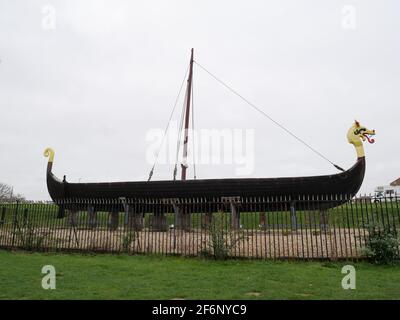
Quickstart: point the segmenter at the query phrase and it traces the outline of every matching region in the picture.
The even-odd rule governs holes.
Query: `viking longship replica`
[[[118,199],[122,198],[129,199],[146,199],[150,201],[164,199],[202,199],[215,203],[227,198],[243,199],[248,198],[260,199],[261,198],[282,197],[293,199],[300,199],[305,197],[314,197],[328,195],[347,195],[351,197],[357,193],[363,181],[366,166],[363,142],[367,141],[373,144],[374,140],[370,136],[375,134],[375,130],[369,130],[356,121],[348,131],[347,136],[348,142],[354,145],[357,155],[357,159],[354,165],[346,171],[335,165],[334,166],[344,172],[336,174],[318,176],[271,178],[241,178],[219,179],[196,179],[186,180],[188,134],[191,105],[193,66],[194,61],[192,48],[186,91],[184,122],[183,157],[181,168],[181,180],[176,180],[176,167],[173,181],[151,181],[152,170],[148,181],[111,182],[93,183],[76,183],[68,182],[65,178],[61,180],[53,174],[54,151],[48,147],[43,154],[48,157],[47,174],[47,183],[48,191],[52,199],[57,203],[72,199]],[[282,210],[279,206],[271,206],[268,210],[273,211]],[[325,205],[330,207],[340,204],[336,201]],[[302,207],[302,202],[298,201],[297,207]]]

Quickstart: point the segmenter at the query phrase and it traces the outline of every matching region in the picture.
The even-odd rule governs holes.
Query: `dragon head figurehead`
[[[355,121],[351,128],[348,131],[347,136],[348,142],[354,145],[355,146],[358,158],[366,157],[365,156],[363,146],[363,141],[367,141],[372,144],[372,143],[376,142],[375,141],[371,136],[375,135],[375,130],[370,130],[365,127],[362,125],[357,121]]]

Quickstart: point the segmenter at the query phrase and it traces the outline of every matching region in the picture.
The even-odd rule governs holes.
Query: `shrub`
[[[384,226],[379,223],[375,223],[367,226],[368,232],[368,237],[364,251],[365,255],[371,259],[376,263],[383,264],[390,264],[399,258],[399,248],[400,242],[395,229],[388,226]]]
[[[209,237],[208,245],[208,249],[201,252],[202,255],[205,256],[212,257],[217,260],[223,260],[227,259],[230,255],[232,249],[234,249],[238,242],[244,239],[243,231],[239,231],[233,230],[226,226],[226,222],[223,213],[217,213],[213,215],[212,221],[208,227]]]
[[[135,242],[138,240],[138,236],[137,232],[129,231],[128,233],[122,236],[122,249],[124,253],[130,253],[131,247],[134,246]]]
[[[19,240],[20,243],[22,248],[29,251],[33,251],[35,250],[39,251],[44,248],[43,247],[44,243],[46,239],[49,234],[48,232],[40,231],[33,227],[28,225],[27,227],[23,228],[19,228],[15,233],[15,234]]]

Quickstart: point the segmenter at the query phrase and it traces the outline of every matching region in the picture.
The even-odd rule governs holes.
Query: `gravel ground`
[[[286,230],[246,230],[226,232],[222,241],[221,233],[215,233],[213,238],[206,230],[197,229],[189,231],[173,230],[162,232],[145,230],[128,232],[122,228],[112,231],[105,229],[84,229],[60,228],[54,229],[39,228],[35,229],[22,229],[14,234],[8,230],[0,229],[0,246],[7,247],[43,248],[47,250],[66,249],[88,251],[122,251],[132,253],[158,253],[165,254],[198,255],[205,251],[212,252],[214,247],[228,248],[231,256],[242,257],[269,258],[332,258],[359,257],[362,253],[362,248],[365,242],[366,230],[362,229],[345,228],[324,230],[306,229],[296,231]]]

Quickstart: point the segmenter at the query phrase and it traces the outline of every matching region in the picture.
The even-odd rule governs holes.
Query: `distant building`
[[[399,178],[394,181],[389,184],[391,185],[381,186],[377,186],[375,189],[375,193],[377,197],[388,196],[400,195],[400,178]]]

